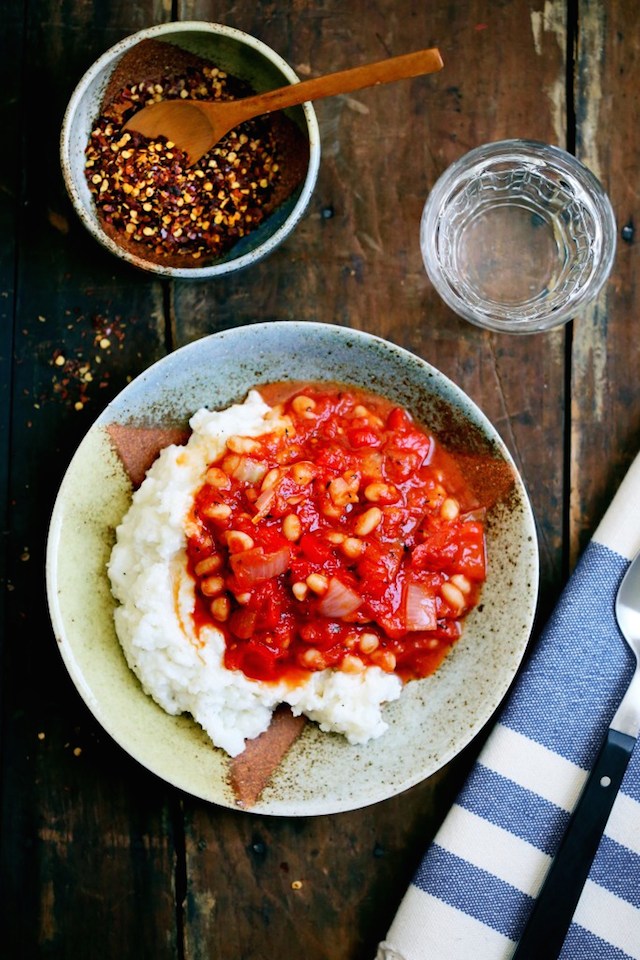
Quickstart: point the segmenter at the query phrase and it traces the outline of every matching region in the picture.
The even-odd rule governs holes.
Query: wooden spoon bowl
[[[427,74],[440,70],[444,64],[437,48],[431,48],[315,78],[238,100],[225,101],[165,100],[145,107],[128,120],[124,128],[136,131],[149,138],[161,136],[174,143],[187,154],[190,166],[194,164],[231,130],[249,119],[306,102],[353,91],[380,84]]]

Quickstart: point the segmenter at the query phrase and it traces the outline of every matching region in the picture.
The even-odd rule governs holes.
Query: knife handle
[[[634,737],[610,728],[569,822],[568,826],[511,960],[556,960],[560,952],[630,758],[636,742]]]

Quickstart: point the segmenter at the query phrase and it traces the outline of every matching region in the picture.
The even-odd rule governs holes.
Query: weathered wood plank
[[[109,45],[141,25],[140,16],[153,16],[156,4],[71,4],[62,12],[57,3],[29,4],[25,28],[28,57],[21,94],[22,160],[11,428],[12,435],[8,553],[10,587],[4,660],[3,785],[2,868],[5,920],[3,946],[10,956],[59,958],[133,956],[175,957],[177,946],[174,870],[174,795],[121,753],[100,730],[72,686],[55,646],[45,604],[43,577],[46,531],[55,493],[70,456],[94,417],[126,381],[164,352],[163,296],[160,285],[112,260],[84,231],[64,194],[58,162],[58,139],[63,110],[73,87],[90,62]],[[37,124],[31,123],[25,105],[41,104],[45,93],[48,101]],[[17,28],[11,38],[17,58],[23,49]]]
[[[638,130],[640,126],[640,99],[636,82],[640,60],[640,9],[635,5],[608,4],[600,0],[581,0],[579,7],[575,96],[576,108],[576,154],[600,178],[612,201],[618,228],[618,245],[612,276],[594,306],[573,322],[572,369],[571,493],[570,542],[573,563],[583,549],[637,452],[640,433],[640,353],[638,349],[637,320],[640,310],[640,291],[637,282],[639,268],[637,226],[639,221]]]
[[[329,817],[291,819],[254,816],[187,803],[186,835],[187,891],[185,915],[185,958],[193,960],[250,958],[256,960],[303,957],[313,960],[348,957],[371,958],[394,915],[399,897],[407,886],[434,829],[462,783],[471,759],[469,750],[447,769],[405,794],[376,807]]]
[[[7,530],[9,505],[8,498],[11,441],[10,428],[11,394],[15,301],[15,276],[17,257],[18,198],[20,183],[20,151],[18,147],[21,135],[19,101],[19,80],[21,63],[20,50],[23,33],[23,11],[17,6],[11,8],[5,20],[5,29],[0,36],[0,83],[4,92],[4,99],[1,116],[6,137],[14,146],[13,150],[7,151],[0,169],[0,501],[2,505],[0,516],[0,622],[4,623],[5,600],[7,592]]]

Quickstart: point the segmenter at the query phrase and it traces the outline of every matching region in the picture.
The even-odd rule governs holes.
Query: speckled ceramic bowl
[[[112,253],[137,267],[168,277],[187,279],[209,279],[250,266],[271,253],[293,230],[307,209],[317,178],[320,160],[320,141],[318,124],[312,105],[308,103],[287,112],[307,136],[309,143],[309,161],[305,179],[295,192],[254,231],[244,238],[219,260],[201,267],[180,267],[159,265],[144,258],[144,249],[137,255],[122,247],[106,234],[101,225],[85,178],[84,167],[85,150],[111,75],[122,56],[143,39],[154,39],[171,43],[206,58],[234,76],[247,82],[258,92],[297,82],[298,78],[289,65],[276,53],[260,40],[234,28],[219,24],[196,21],[162,23],[127,37],[105,52],[82,77],[70,99],[63,121],[60,146],[62,171],[67,190],[78,215],[89,232]]]
[[[384,707],[390,730],[365,746],[350,746],[342,736],[322,733],[314,724],[308,723],[265,788],[253,812],[282,815],[312,815],[348,810],[371,804],[411,787],[446,764],[481,730],[502,700],[516,672],[528,640],[537,597],[538,559],[535,527],[527,495],[506,448],[490,423],[463,391],[426,362],[392,344],[370,335],[331,325],[291,322],[276,322],[242,327],[207,337],[170,354],[136,379],[110,404],[89,431],[70,464],[58,496],[51,523],[47,557],[47,586],[55,636],[72,679],[99,722],[126,751],[163,779],[194,795],[230,807],[237,803],[229,782],[229,760],[188,716],[170,717],[145,694],[126,664],[113,628],[114,607],[105,568],[114,539],[114,529],[128,508],[133,488],[108,436],[114,424],[147,427],[186,428],[190,415],[202,405],[220,409],[243,398],[251,386],[278,380],[338,380],[376,391],[407,407],[451,449],[465,455],[467,462],[486,465],[487,475],[510,476],[487,518],[488,576],[480,606],[468,617],[462,637],[435,676],[406,685],[400,700]]]

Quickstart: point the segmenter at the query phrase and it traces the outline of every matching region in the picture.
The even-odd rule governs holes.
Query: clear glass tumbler
[[[426,271],[438,293],[456,313],[473,323],[495,331],[530,334],[564,324],[596,296],[610,273],[616,249],[616,223],[610,202],[597,178],[572,155],[554,146],[527,140],[508,140],[477,147],[452,164],[436,182],[426,202],[421,220],[420,243]]]

